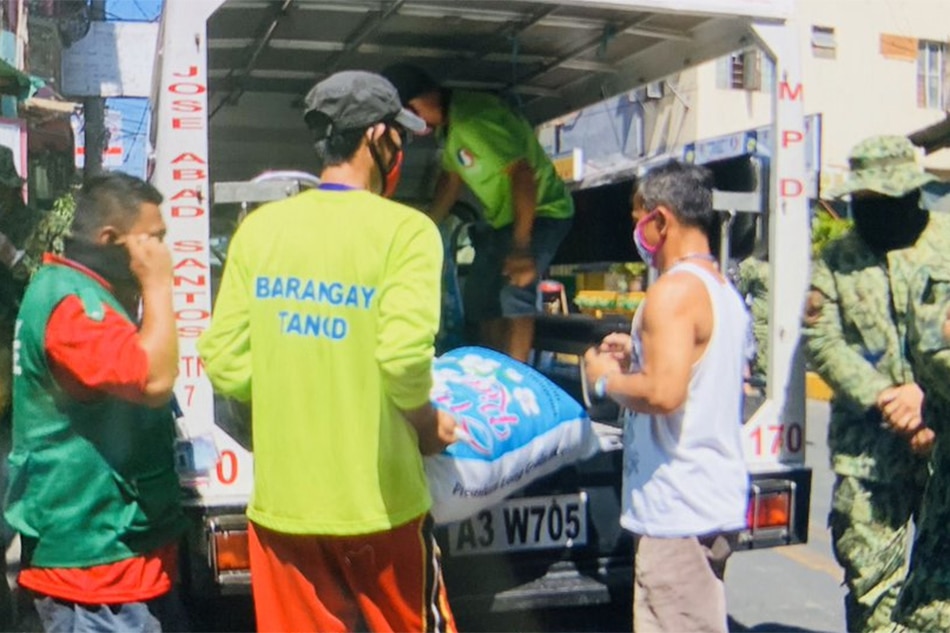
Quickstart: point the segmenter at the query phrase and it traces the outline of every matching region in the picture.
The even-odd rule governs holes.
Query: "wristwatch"
[[[607,398],[606,388],[607,390],[607,382],[609,377],[613,372],[608,372],[597,379],[594,383],[593,390],[596,397],[602,399]]]

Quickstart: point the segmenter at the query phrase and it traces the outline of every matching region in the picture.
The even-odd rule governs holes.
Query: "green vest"
[[[45,332],[51,312],[67,296],[78,295],[89,318],[103,319],[106,304],[128,319],[128,315],[108,289],[81,272],[62,265],[46,265],[37,272],[25,294],[16,325],[14,367],[13,447],[8,459],[9,477],[5,503],[5,519],[20,533],[33,567],[76,568],[112,563],[150,552],[177,539],[184,526],[180,489],[174,466],[174,423],[168,407],[154,409],[105,395],[88,402],[78,402],[62,390],[51,374],[45,351]]]

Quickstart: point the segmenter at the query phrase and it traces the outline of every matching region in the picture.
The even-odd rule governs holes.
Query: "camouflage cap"
[[[18,175],[14,160],[14,155],[12,149],[6,146],[0,145],[0,185],[12,188],[21,187],[25,181]]]
[[[844,184],[833,188],[827,194],[836,198],[859,191],[871,191],[891,197],[901,197],[926,184],[939,179],[926,172],[916,162],[917,150],[908,138],[901,136],[892,136],[874,136],[859,142],[851,151],[849,158],[850,171]]]

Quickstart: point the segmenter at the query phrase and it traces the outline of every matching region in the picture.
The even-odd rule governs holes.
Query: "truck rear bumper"
[[[453,604],[459,608],[474,607],[490,611],[504,611],[534,609],[552,606],[577,606],[605,604],[630,595],[633,570],[632,538],[617,527],[612,555],[604,556],[578,556],[568,561],[556,549],[549,555],[541,552],[525,557],[517,555],[449,557],[444,558],[445,581]],[[192,521],[186,545],[183,549],[183,574],[188,594],[200,598],[250,594],[250,573],[247,558],[247,520],[241,507],[213,508],[191,507],[189,511]],[[749,527],[738,535],[737,550],[759,549],[807,542],[812,469],[805,467],[786,468],[753,473],[749,512]]]
[[[573,562],[555,563],[542,577],[494,594],[467,593],[454,596],[452,578],[445,579],[452,607],[459,610],[473,609],[492,612],[520,611],[558,607],[576,607],[611,603],[618,599],[628,598],[632,586],[633,570],[632,556],[624,559],[601,559],[596,574],[582,572]],[[466,586],[467,590],[476,588]]]

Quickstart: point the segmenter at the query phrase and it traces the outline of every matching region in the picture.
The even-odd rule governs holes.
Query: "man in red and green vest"
[[[185,527],[173,457],[174,424],[169,405],[177,369],[177,339],[172,301],[172,268],[170,252],[162,241],[166,230],[159,207],[163,197],[150,185],[126,174],[112,173],[93,178],[82,190],[63,257],[48,255],[24,294],[15,325],[13,369],[13,441],[4,516],[22,537],[24,563],[18,583],[35,593],[37,609],[45,630],[157,630],[184,627],[183,615],[172,590],[176,572],[177,540]],[[132,320],[141,298],[141,326]]]

